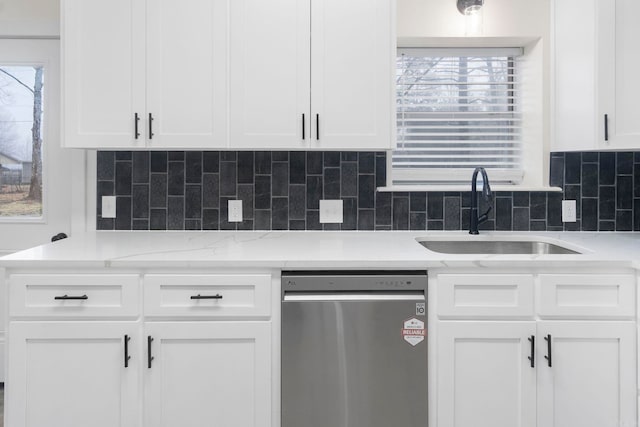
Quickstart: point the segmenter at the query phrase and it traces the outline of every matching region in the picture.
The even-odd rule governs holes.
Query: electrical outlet
[[[243,222],[243,217],[242,200],[228,200],[228,222]]]
[[[567,222],[576,222],[576,200],[562,200],[562,221],[566,223]]]
[[[319,223],[343,223],[343,200],[320,200],[319,207],[320,212],[320,216]]]
[[[116,196],[102,196],[102,203],[101,218],[116,218]]]

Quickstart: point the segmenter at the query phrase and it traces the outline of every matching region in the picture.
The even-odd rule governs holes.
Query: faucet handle
[[[492,211],[492,207],[493,206],[489,205],[487,210],[481,215],[478,218],[478,224],[480,224],[488,220],[489,218],[488,214]]]

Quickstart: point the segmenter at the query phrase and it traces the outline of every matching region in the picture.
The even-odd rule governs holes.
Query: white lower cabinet
[[[438,329],[437,368],[437,414],[439,427],[575,427],[635,426],[636,408],[635,322],[506,322],[453,322],[439,322]],[[529,340],[535,336],[535,348]],[[530,360],[534,356],[533,368]]]
[[[528,359],[531,347],[528,338],[535,335],[536,329],[535,321],[524,322],[439,322],[437,348],[437,414],[439,427],[535,427],[535,393],[536,377],[535,370],[530,367]]]
[[[435,284],[437,321],[432,330],[436,333],[436,420],[439,427],[637,427],[637,385],[635,281],[633,274],[617,272],[590,274],[583,272],[577,274],[569,271],[535,272],[528,274],[508,274],[499,272],[479,273],[461,270],[430,274],[430,284]]]
[[[61,274],[9,274],[9,343],[5,425],[15,427],[271,427],[273,417],[272,364],[272,282],[270,274],[134,274],[85,274],[65,272]]]
[[[266,322],[159,322],[145,324],[145,339],[147,350],[144,370],[145,408],[145,425],[149,427],[201,426],[240,427],[269,427],[271,423],[271,324]]]
[[[538,347],[538,427],[592,427],[615,426],[626,427],[636,426],[636,348],[635,337],[636,325],[632,322],[538,322],[538,335],[541,341]],[[549,348],[551,355],[551,362],[542,358],[549,355]],[[543,337],[551,338],[550,348]]]
[[[140,354],[136,351],[138,332],[138,324],[131,322],[106,323],[90,322],[13,322],[10,327],[8,387],[6,397],[7,416],[4,425],[15,427],[49,427],[53,426],[76,427],[133,427],[139,425],[139,382]],[[131,337],[127,350],[131,358],[125,368],[125,335]]]

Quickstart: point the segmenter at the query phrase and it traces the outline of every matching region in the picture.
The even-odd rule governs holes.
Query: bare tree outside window
[[[426,49],[405,49],[397,58],[396,78],[397,98],[397,147],[392,154],[393,182],[397,184],[417,184],[466,180],[475,166],[482,166],[504,176],[505,181],[521,178],[521,117],[515,80],[517,69],[514,57],[507,54],[497,55],[493,52],[475,55],[468,50],[464,55],[443,55],[442,49],[430,52]]]
[[[44,71],[41,66],[0,66],[0,218],[37,218],[42,216],[42,202],[43,198],[42,181],[42,138]]]

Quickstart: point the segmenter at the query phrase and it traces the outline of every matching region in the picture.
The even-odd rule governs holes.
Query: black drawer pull
[[[533,335],[528,338],[528,340],[530,343],[530,356],[528,356],[528,360],[530,361],[530,367],[533,368],[535,367],[535,336]]]
[[[197,294],[199,295],[191,296],[190,299],[193,300],[214,299],[218,300],[223,299],[223,296],[219,294],[213,295],[203,295]]]
[[[139,128],[139,124],[140,118],[137,112],[134,114],[135,130],[135,139],[137,140],[140,136]]]
[[[550,334],[544,337],[544,338],[547,342],[547,355],[544,356],[548,363],[548,367],[552,367],[552,338]]]
[[[149,140],[151,140],[152,139],[154,135],[153,130],[153,123],[154,119],[151,112],[150,114],[149,112],[148,117],[149,136]]]
[[[604,137],[605,141],[609,142],[609,131],[608,114],[605,114],[604,117]]]
[[[131,360],[131,356],[129,356],[129,348],[128,346],[131,339],[128,335],[124,335],[124,367],[128,369],[129,363],[130,358]]]
[[[88,300],[88,296],[86,294],[81,296],[69,296],[65,294],[66,295],[59,296],[55,296],[54,299],[57,300]]]
[[[305,123],[305,114],[302,114],[302,140],[305,140],[306,136]]]
[[[316,140],[320,141],[320,132],[319,128],[320,124],[319,118],[319,114],[316,114]]]
[[[147,353],[148,359],[148,368],[150,369],[152,366],[152,362],[154,359],[154,357],[152,355],[152,342],[155,340],[150,336],[148,336],[147,343],[148,349],[147,347],[148,355]]]

